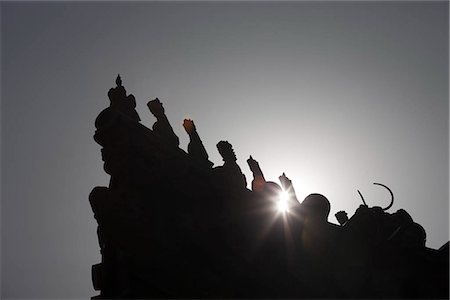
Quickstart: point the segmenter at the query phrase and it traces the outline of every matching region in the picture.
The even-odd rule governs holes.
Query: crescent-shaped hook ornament
[[[391,189],[387,186],[383,184],[379,183],[373,183],[374,185],[378,185],[383,187],[388,190],[391,196],[391,200],[389,205],[386,207],[381,209],[384,211],[388,210],[389,209],[393,206],[394,200],[394,195]],[[363,196],[359,190],[357,190],[361,198],[364,205],[367,206],[367,204]]]
[[[379,183],[373,183],[374,185],[378,185],[383,187],[387,189],[389,191],[391,198],[390,204],[387,207],[383,208],[383,211],[385,211],[391,208],[394,202],[394,195],[391,189],[387,186],[383,184]]]

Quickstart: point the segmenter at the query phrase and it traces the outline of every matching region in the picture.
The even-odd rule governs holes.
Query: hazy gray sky
[[[110,103],[106,92],[113,86],[117,73],[121,74],[127,91],[134,94],[143,124],[150,127],[154,121],[145,105],[149,98],[160,98],[185,150],[188,140],[181,125],[185,117],[193,117],[212,162],[222,164],[215,145],[222,138],[232,143],[248,182],[252,179],[246,160],[250,154],[259,161],[267,179],[275,181],[283,171],[292,179],[300,199],[314,191],[328,196],[332,206],[330,221],[335,222],[334,212],[345,209],[350,216],[361,203],[355,189],[361,189],[370,205],[387,205],[387,192],[371,184],[381,182],[391,187],[397,197],[391,212],[404,207],[426,229],[429,247],[438,248],[448,240],[449,191],[448,68],[448,2],[351,2],[229,3],[93,2],[1,3],[1,40],[2,214],[2,298],[86,298],[98,294],[92,289],[90,265],[100,262],[95,223],[87,196],[94,186],[109,184],[104,172],[99,147],[93,140],[95,116]]]

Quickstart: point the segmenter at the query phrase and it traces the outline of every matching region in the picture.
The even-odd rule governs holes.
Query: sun
[[[283,192],[280,192],[278,201],[277,202],[277,210],[282,213],[286,213],[289,212],[289,208],[288,204],[289,194],[285,191],[281,191]]]

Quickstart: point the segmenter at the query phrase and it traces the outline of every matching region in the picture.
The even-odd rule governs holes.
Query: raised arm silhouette
[[[165,113],[164,107],[158,98],[150,101],[147,104],[150,111],[155,117],[157,120],[153,125],[152,130],[158,135],[159,135],[162,140],[169,145],[177,147],[179,146],[179,139],[174,132],[172,127]]]
[[[266,182],[262,171],[259,165],[259,164],[251,155],[247,161],[248,165],[253,174],[252,187],[252,191],[258,192],[262,192],[264,190]]]
[[[200,161],[204,161],[206,163],[211,167],[212,167],[213,163],[208,160],[208,155],[206,150],[201,140],[194,123],[191,119],[185,119],[183,122],[183,126],[188,135],[189,135],[190,141],[188,145],[188,153]]]

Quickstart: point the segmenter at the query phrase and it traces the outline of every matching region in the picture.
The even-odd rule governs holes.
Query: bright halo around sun
[[[289,211],[288,203],[289,195],[286,191],[281,191],[283,192],[280,192],[278,201],[277,202],[277,210],[282,213],[290,212]]]

